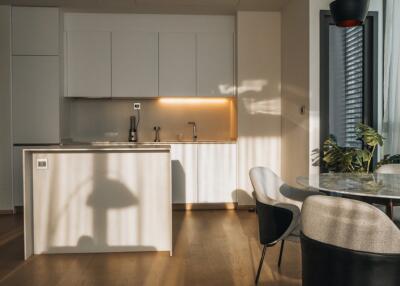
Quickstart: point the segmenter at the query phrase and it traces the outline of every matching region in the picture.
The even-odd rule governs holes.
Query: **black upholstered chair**
[[[395,286],[400,285],[400,231],[395,225],[385,214],[375,207],[363,202],[341,198],[321,196],[314,196],[307,199],[303,204],[301,218],[302,278],[304,286]]]
[[[266,251],[267,248],[272,246],[281,241],[281,245],[278,263],[279,268],[281,264],[285,240],[299,241],[300,229],[300,210],[303,200],[307,197],[316,193],[294,188],[289,186],[278,176],[268,168],[264,167],[255,167],[250,170],[250,179],[254,189],[253,196],[256,201],[256,208],[258,217],[260,242],[263,246],[261,258],[256,277],[256,285],[259,279]]]
[[[259,224],[259,234],[260,242],[263,246],[263,249],[256,276],[255,282],[256,286],[258,283],[264,260],[267,248],[273,246],[279,242],[284,240],[290,233],[291,231],[296,225],[294,221],[295,216],[294,216],[293,212],[288,209],[282,207],[271,205],[265,204],[256,200],[256,208]],[[281,260],[282,252],[282,248],[281,248],[279,261]]]

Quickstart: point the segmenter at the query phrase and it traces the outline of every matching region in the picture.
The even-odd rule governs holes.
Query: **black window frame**
[[[364,24],[364,80],[363,123],[368,125],[374,128],[378,127],[378,54],[378,36],[379,12],[368,12],[366,20]],[[330,25],[334,25],[330,10],[321,10],[320,13],[320,149],[322,153],[322,144],[329,136],[329,63],[329,49],[330,45],[329,36],[329,29]]]

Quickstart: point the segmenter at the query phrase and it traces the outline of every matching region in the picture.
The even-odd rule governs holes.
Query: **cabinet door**
[[[219,203],[236,202],[236,174],[237,170],[236,149],[236,144],[200,144],[198,147],[198,193],[199,203]]]
[[[171,151],[172,177],[172,191],[173,203],[197,203],[197,146],[193,144],[173,144]]]
[[[234,45],[233,33],[199,33],[197,36],[197,66],[198,94],[200,96],[233,96],[234,94]]]
[[[111,33],[102,31],[72,31],[67,33],[67,85],[68,83],[67,92],[69,97],[81,97],[104,98],[111,97]]]
[[[112,32],[112,97],[154,97],[158,96],[158,33],[130,32]]]
[[[33,144],[34,143],[59,143],[60,139],[59,113],[60,105],[59,66],[59,56],[14,56],[12,66],[12,93],[13,143]]]
[[[12,47],[13,55],[59,55],[59,12],[58,8],[38,7],[12,7],[12,23],[13,43]]]
[[[196,96],[196,38],[194,33],[160,33],[159,40],[159,96]]]

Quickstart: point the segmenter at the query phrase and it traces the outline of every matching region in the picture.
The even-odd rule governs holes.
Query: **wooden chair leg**
[[[260,275],[261,272],[264,259],[267,247],[265,244],[262,251],[262,254],[259,265],[258,270],[256,275],[255,284],[256,285],[258,285],[258,283]]]
[[[284,247],[284,242],[286,241],[282,240],[281,244],[279,257],[278,262],[278,268],[280,268],[281,264],[283,251]]]

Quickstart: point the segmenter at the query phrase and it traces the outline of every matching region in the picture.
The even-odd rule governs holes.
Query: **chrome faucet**
[[[160,142],[160,130],[161,130],[160,126],[154,126],[153,130],[155,131],[155,137],[154,142]]]
[[[188,122],[189,125],[192,125],[193,130],[192,133],[192,137],[193,141],[196,141],[197,139],[197,130],[196,123],[194,122]]]

